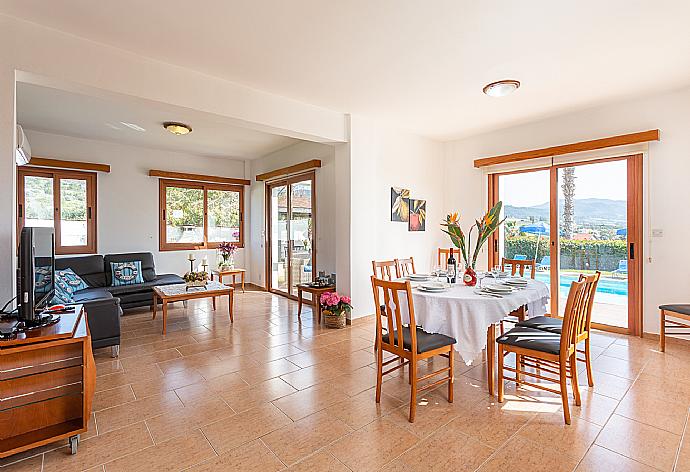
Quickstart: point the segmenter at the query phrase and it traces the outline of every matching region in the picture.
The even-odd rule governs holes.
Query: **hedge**
[[[612,271],[618,268],[619,261],[627,259],[627,242],[623,240],[578,240],[560,239],[560,265],[562,269]],[[537,236],[519,236],[506,238],[505,245],[506,258],[511,258],[518,254],[524,254],[530,258],[534,257],[537,244]],[[549,256],[549,239],[542,237],[539,243],[539,249],[536,259],[538,263],[544,256]]]

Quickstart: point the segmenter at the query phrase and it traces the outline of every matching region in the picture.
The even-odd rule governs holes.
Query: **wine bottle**
[[[447,273],[448,282],[452,284],[456,284],[457,268],[457,264],[453,254],[453,250],[452,247],[449,251],[449,257],[447,261],[447,269],[448,275]]]

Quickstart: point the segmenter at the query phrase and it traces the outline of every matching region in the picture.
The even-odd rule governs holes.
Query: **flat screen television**
[[[18,318],[28,324],[38,321],[40,312],[48,305],[54,296],[55,266],[55,242],[54,229],[47,227],[24,227],[21,232],[19,244],[18,277],[18,286],[17,290],[18,302]]]

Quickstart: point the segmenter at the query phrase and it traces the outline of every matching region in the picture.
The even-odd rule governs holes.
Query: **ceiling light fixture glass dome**
[[[503,97],[512,93],[517,90],[520,86],[520,82],[516,80],[499,80],[501,81],[494,82],[487,85],[483,88],[483,92],[487,95],[493,97]]]

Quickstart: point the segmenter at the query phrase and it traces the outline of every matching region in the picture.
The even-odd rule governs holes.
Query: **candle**
[[[202,260],[202,265],[208,265],[208,260],[207,256],[204,256]]]
[[[189,253],[188,258],[189,261],[194,261],[195,259],[194,253]]]

